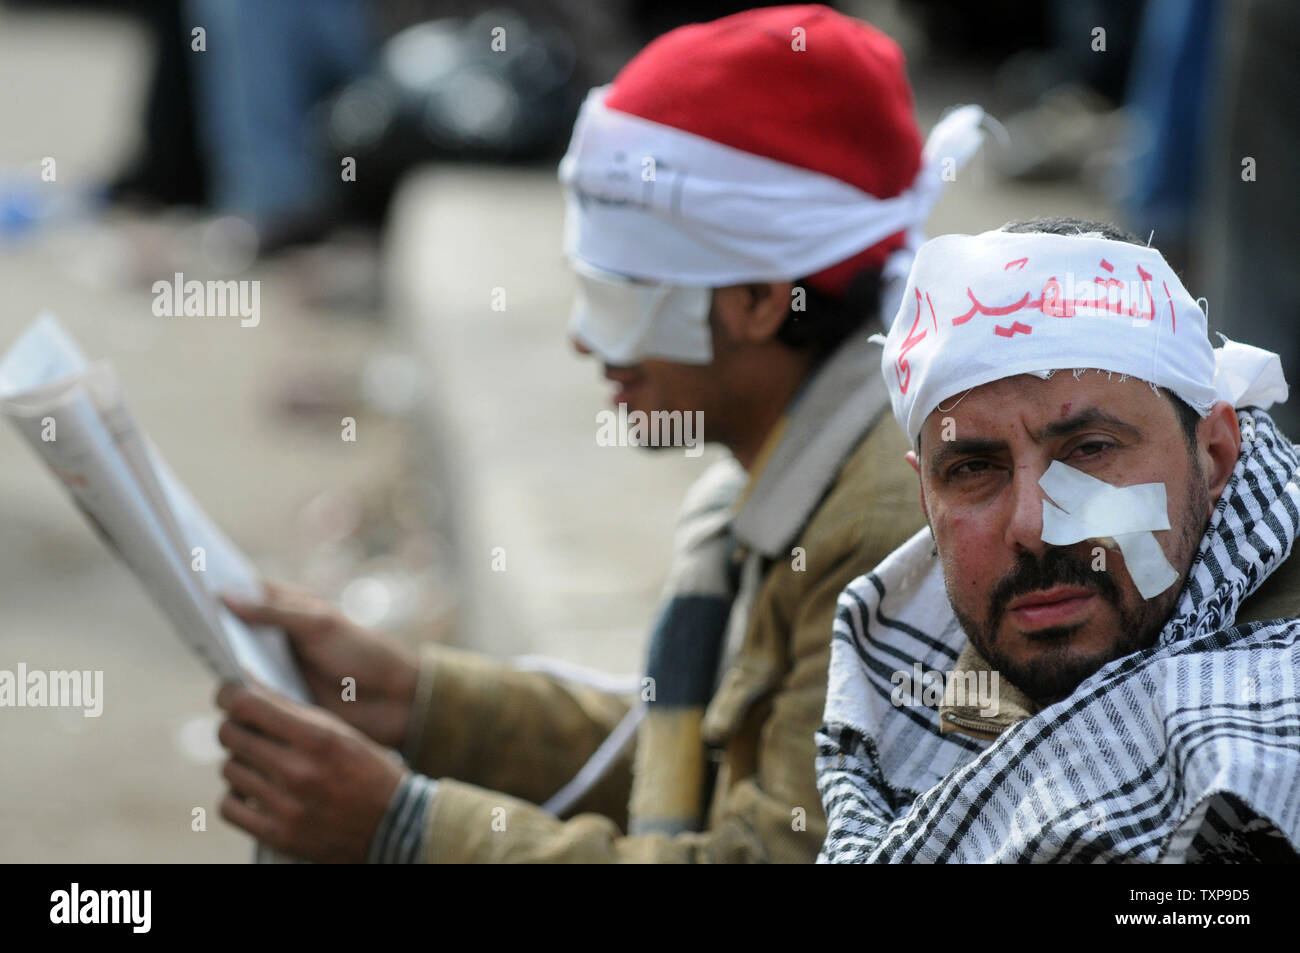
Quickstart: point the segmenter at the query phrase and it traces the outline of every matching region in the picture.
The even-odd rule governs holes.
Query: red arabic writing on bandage
[[[1112,276],[1116,267],[1103,258],[1099,266],[1107,273],[1076,284],[1072,273],[1066,273],[1065,288],[1055,275],[1047,279],[1037,299],[1028,290],[1017,300],[1007,305],[985,305],[968,285],[965,292],[972,305],[967,311],[951,319],[952,327],[964,326],[977,315],[1004,317],[1024,311],[1036,310],[1048,317],[1071,318],[1080,312],[1095,312],[1133,319],[1135,325],[1141,321],[1152,322],[1156,316],[1156,306],[1151,287],[1153,276],[1139,264],[1135,266],[1138,280],[1127,283]],[[901,345],[894,364],[900,392],[906,395],[910,384],[911,366],[907,355],[927,337],[927,329],[920,328],[922,289],[916,286],[914,315],[910,330]],[[995,336],[1012,339],[1019,335],[1031,335],[1033,326],[1014,319],[1009,325],[994,324],[992,330]],[[1171,319],[1171,332],[1176,333],[1175,309],[1167,282],[1162,281]],[[1028,263],[1028,257],[1007,262],[1002,270],[1023,270]],[[936,337],[938,333],[937,317],[929,293],[923,295],[929,308]]]
[[[923,340],[928,332],[924,329],[918,335],[916,331],[921,315],[921,290],[916,287],[915,292],[916,302],[914,319],[911,328],[900,349],[899,354],[895,361],[895,370],[901,394],[906,394],[910,383],[911,368],[907,358],[908,352]],[[937,317],[927,292],[925,298],[931,314],[933,327],[937,335]]]
[[[1038,310],[1046,316],[1071,318],[1080,310],[1090,310],[1150,321],[1155,319],[1156,307],[1151,288],[1152,274],[1137,264],[1136,269],[1139,281],[1127,284],[1117,278],[1099,275],[1075,286],[1072,274],[1067,274],[1067,287],[1064,292],[1055,275],[1047,280],[1037,300],[1027,291],[1018,301],[1002,306],[984,305],[967,286],[966,293],[971,302],[970,310],[952,319],[952,326],[960,326],[968,322],[977,314],[1002,317],[1024,310]],[[1033,328],[1014,321],[1011,326],[994,325],[994,334],[1009,338],[1018,333],[1030,334]],[[1173,310],[1172,299],[1167,284],[1162,282],[1170,307],[1172,320]],[[1114,266],[1103,259],[1100,264],[1107,272],[1113,272]],[[1027,260],[1018,259],[1004,265],[1004,271]]]

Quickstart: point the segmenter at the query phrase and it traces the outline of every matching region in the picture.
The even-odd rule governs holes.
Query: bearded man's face
[[[1172,400],[1143,382],[1088,370],[1078,377],[1066,370],[1044,380],[1025,374],[986,384],[942,403],[927,419],[921,433],[920,458],[911,457],[921,479],[922,499],[941,559],[948,596],[958,620],[976,648],[1002,676],[1042,705],[1067,697],[1080,682],[1108,662],[1152,645],[1173,609],[1221,488],[1210,487],[1201,455],[1189,447]],[[1089,539],[1070,546],[1052,546],[1041,540],[1044,492],[1037,482],[1055,460],[1116,486],[1164,482],[1171,530],[1153,533],[1179,579],[1152,599],[1144,599],[1132,581],[1120,550]]]

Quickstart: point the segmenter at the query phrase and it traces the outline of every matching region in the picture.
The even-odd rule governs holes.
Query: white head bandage
[[[584,104],[559,172],[566,196],[565,252],[572,262],[591,266],[579,279],[584,285],[592,272],[678,287],[709,289],[750,282],[792,280],[822,271],[901,231],[909,231],[914,249],[922,225],[953,171],[965,163],[982,142],[982,110],[975,106],[958,108],[936,126],[925,146],[921,168],[910,189],[883,200],[832,176],[740,150],[682,130],[604,106],[605,86],[592,91]],[[708,363],[712,351],[676,341],[676,359]],[[575,320],[593,321],[594,303],[589,299],[586,319],[575,313]],[[645,315],[639,311],[622,319],[631,324]],[[663,342],[671,333],[666,330],[649,336]],[[708,342],[697,326],[690,337]],[[636,356],[667,356],[646,351]],[[610,313],[610,326],[620,318]],[[706,322],[707,308],[697,323]]]
[[[882,364],[895,415],[915,447],[924,420],[944,400],[991,381],[1028,372],[1044,378],[1057,369],[1092,368],[1126,374],[1170,390],[1204,416],[1216,400],[1265,408],[1288,397],[1278,355],[1232,341],[1217,349],[1210,346],[1205,315],[1157,250],[1097,237],[992,231],[976,235],[946,235],[927,242],[918,250],[899,309],[883,345]]]

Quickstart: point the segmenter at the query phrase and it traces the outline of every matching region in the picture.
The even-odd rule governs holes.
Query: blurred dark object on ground
[[[566,33],[577,51],[576,80],[583,89],[607,83],[635,53],[657,36],[685,23],[709,21],[751,8],[781,5],[782,0],[603,0],[527,0],[518,4],[518,13],[537,27],[549,26]],[[511,9],[510,0],[374,0],[377,17],[388,37],[418,23],[445,18],[470,19],[496,10]],[[833,7],[844,7],[842,3],[829,3]]]
[[[1027,3],[1022,0],[986,0],[977,4],[964,0],[905,0],[904,5],[908,13],[914,16],[936,58],[954,56],[966,60],[998,62],[1028,48],[1046,49],[1051,43],[1051,26],[1047,3]]]
[[[695,3],[618,0],[593,4],[584,0],[531,0],[526,5],[468,0],[377,0],[378,17],[390,39],[385,42],[378,67],[334,96],[328,107],[328,136],[336,161],[349,154],[367,171],[345,190],[351,215],[369,221],[381,221],[400,177],[406,170],[425,161],[554,162],[562,155],[586,90],[610,81],[628,58],[657,35],[687,22],[708,20],[764,4],[717,0]],[[497,49],[491,42],[498,27],[504,43]]]
[[[528,20],[513,10],[499,8],[468,19],[453,18],[422,22],[402,30],[383,45],[375,69],[353,80],[327,101],[322,115],[334,169],[350,158],[356,161],[356,181],[338,181],[335,190],[352,217],[380,220],[401,176],[412,167],[430,160],[529,161],[556,158],[564,148],[585,89],[578,78],[577,55],[572,39],[562,29]]]
[[[1052,89],[1065,85],[1078,85],[1087,88],[1114,106],[1123,100],[1128,83],[1145,0],[1050,0],[1042,5],[1049,38],[1049,49],[1027,48],[1015,51],[1002,65],[999,72],[1000,93],[1009,98],[1017,95],[1024,102],[1036,100]],[[1100,37],[1093,34],[1099,28],[1104,30],[1104,49],[1093,48]]]
[[[1061,181],[1082,177],[1098,183],[1107,175],[1112,155],[1119,149],[1126,130],[1118,108],[1128,84],[1143,4],[1129,0],[1052,0],[1040,6],[1048,44],[1016,48],[997,68],[998,107],[1005,110],[1007,131],[1014,146],[998,155],[998,170],[1006,179],[1020,181]]]
[[[120,12],[143,22],[154,57],[138,153],[108,186],[109,200],[147,206],[193,205],[247,222],[258,256],[321,238],[341,223],[379,224],[383,220],[397,182],[406,170],[425,161],[552,162],[562,154],[585,89],[609,81],[627,59],[654,36],[681,23],[713,18],[761,4],[707,0],[702,4],[652,3],[647,0],[533,0],[519,7],[483,0],[278,0],[271,6],[228,0],[24,0],[15,7]],[[206,50],[193,52],[191,31],[196,24],[206,29]],[[340,173],[346,157],[355,159],[355,177]],[[494,28],[503,28],[504,47],[493,48]]]

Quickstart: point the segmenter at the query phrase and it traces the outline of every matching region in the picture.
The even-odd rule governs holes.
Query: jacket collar
[[[888,395],[880,370],[879,347],[869,342],[866,329],[853,335],[825,360],[803,387],[765,442],[731,528],[740,543],[770,559],[785,555],[832,484],[852,450],[888,405]]]
[[[955,662],[952,677],[949,681],[939,710],[940,734],[960,733],[980,740],[993,740],[1002,732],[1016,723],[1036,714],[1039,708],[1028,696],[1004,679],[997,677],[997,713],[991,716],[982,715],[980,703],[956,704],[954,685],[979,684],[982,676],[989,685],[998,674],[968,640]]]

